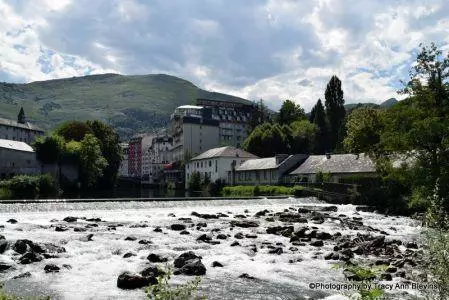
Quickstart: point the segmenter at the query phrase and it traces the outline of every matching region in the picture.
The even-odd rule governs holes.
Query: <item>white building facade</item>
[[[233,184],[235,180],[234,169],[249,159],[259,158],[258,157],[241,149],[230,146],[225,146],[227,147],[213,148],[193,158],[185,165],[186,183],[186,188],[188,188],[188,181],[194,172],[198,172],[203,181],[206,176],[213,182],[220,180],[227,184]]]
[[[0,139],[0,178],[7,178],[12,177],[16,175],[22,174],[33,175],[40,174],[41,167],[38,161],[37,162],[35,151],[29,145],[24,142],[10,140]]]

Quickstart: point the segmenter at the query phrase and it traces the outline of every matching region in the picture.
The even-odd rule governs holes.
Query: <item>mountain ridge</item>
[[[137,133],[156,130],[166,125],[170,115],[176,107],[185,104],[194,104],[196,99],[202,98],[243,103],[252,103],[248,100],[234,96],[216,92],[210,92],[202,89],[191,82],[175,76],[164,74],[132,75],[123,75],[112,73],[100,74],[15,84],[16,83],[0,83],[0,117],[10,118],[17,115],[19,108],[23,106],[29,121],[47,130],[54,128],[58,124],[68,120],[77,120],[100,119],[109,123],[116,128],[122,138],[125,139]]]

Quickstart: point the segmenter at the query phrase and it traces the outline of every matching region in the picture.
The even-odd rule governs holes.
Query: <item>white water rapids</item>
[[[65,247],[67,251],[57,257],[26,265],[16,264],[11,257],[16,254],[10,249],[0,256],[0,261],[14,263],[14,271],[0,273],[0,281],[4,281],[6,290],[27,296],[48,295],[55,299],[145,299],[143,290],[122,290],[116,287],[118,275],[124,271],[138,272],[150,264],[146,258],[150,252],[170,257],[169,263],[181,253],[190,250],[201,256],[207,271],[200,284],[200,293],[210,299],[347,299],[337,295],[346,293],[333,290],[311,290],[308,283],[321,282],[345,282],[342,270],[332,268],[333,262],[324,260],[322,256],[332,250],[333,246],[325,243],[324,247],[301,246],[297,252],[291,252],[289,238],[265,233],[267,226],[285,225],[281,222],[267,222],[264,217],[258,219],[260,226],[255,228],[235,228],[231,231],[229,224],[236,214],[246,215],[251,220],[256,212],[266,209],[281,213],[284,209],[324,205],[313,198],[289,199],[219,200],[139,202],[61,203],[0,204],[0,233],[9,241],[28,239],[34,242],[48,242]],[[338,212],[329,212],[333,216],[363,217],[363,224],[388,232],[387,238],[409,241],[415,240],[420,229],[414,220],[402,217],[389,217],[375,213],[359,212],[351,205],[338,205]],[[68,216],[94,218],[101,218],[102,222],[84,232],[74,232],[72,228],[64,232],[57,232],[51,226]],[[217,245],[198,242],[195,238],[204,233],[210,233],[212,229],[220,229],[220,233],[231,234],[231,237]],[[357,231],[340,228],[338,220],[329,219],[321,225],[308,224],[326,232],[356,235]],[[283,255],[269,254],[266,248],[254,253],[246,246],[253,244],[262,245],[263,242],[281,243],[285,246]],[[255,233],[257,238],[239,240],[241,247],[231,247],[236,232]],[[59,273],[44,273],[44,266],[49,263],[70,265],[72,269],[62,268]],[[204,214],[226,213],[229,217],[207,220],[190,215],[193,211]],[[182,217],[192,218],[193,224],[204,221],[208,225],[200,231],[178,220]],[[168,228],[173,223],[185,224],[191,235],[182,235],[177,231],[173,231]],[[172,283],[181,283],[194,278],[180,275],[173,277]],[[82,227],[93,222],[80,220],[67,226]],[[28,271],[33,275],[28,278],[14,279],[10,278]],[[223,268],[211,268],[212,261],[218,261],[223,264]],[[253,276],[256,280],[238,278],[243,272]],[[146,245],[137,244],[140,239],[152,240],[152,244]],[[114,230],[107,230],[107,225],[122,223]],[[89,233],[93,234],[92,241],[81,241]],[[137,241],[125,241],[126,236],[137,236]],[[128,258],[122,258],[129,251],[138,255]],[[5,222],[13,217],[19,223],[13,224]],[[158,233],[152,230],[159,225],[164,232]],[[137,224],[146,224],[147,227],[129,227]],[[295,228],[307,224],[295,224]]]

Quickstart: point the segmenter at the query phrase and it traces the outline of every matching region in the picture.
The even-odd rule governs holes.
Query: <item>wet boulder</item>
[[[239,232],[235,234],[234,237],[234,238],[239,239],[243,239],[244,238],[244,234],[241,232]]]
[[[69,230],[69,229],[68,227],[63,225],[64,226],[55,226],[55,231],[58,232],[63,232]]]
[[[20,254],[23,254],[27,252],[28,251],[32,251],[40,253],[42,253],[45,251],[40,246],[34,243],[30,240],[24,239],[20,239],[22,240],[18,240],[13,244],[12,249],[16,252]]]
[[[218,234],[217,237],[217,239],[225,240],[229,237],[225,234]]]
[[[40,255],[34,252],[28,252],[24,254],[19,258],[19,263],[22,264],[30,264],[35,262],[39,262],[43,260],[43,257]]]
[[[117,287],[123,289],[135,289],[144,287],[150,284],[152,281],[151,277],[142,276],[138,274],[134,274],[130,272],[123,272],[118,276],[117,283]]]
[[[269,234],[281,235],[286,237],[290,237],[292,234],[294,230],[294,227],[292,226],[276,226],[272,227],[268,227],[265,231]]]
[[[244,228],[257,227],[259,226],[259,223],[255,221],[247,220],[242,220],[236,221],[238,220],[234,220],[230,222],[231,226]]]
[[[0,260],[0,272],[3,272],[9,270],[13,268],[12,265],[9,264],[5,262],[1,262]]]
[[[135,253],[128,252],[124,254],[123,257],[124,258],[128,258],[133,256],[137,256],[136,255]]]
[[[60,271],[60,267],[54,264],[48,264],[44,267],[44,271],[47,273],[53,273],[58,272]]]
[[[315,236],[315,238],[322,240],[327,240],[332,239],[332,235],[330,233],[324,232],[317,232]]]
[[[32,276],[33,275],[29,272],[24,272],[26,273],[22,273],[11,278],[13,279],[28,278]]]
[[[190,251],[183,253],[177,257],[174,261],[174,267],[176,268],[180,268],[185,265],[187,261],[195,259],[201,259],[201,256],[197,256],[194,252]]]
[[[220,262],[216,261],[215,261],[212,263],[212,267],[215,267],[213,268],[218,267],[223,267],[223,266]]]
[[[190,260],[183,266],[180,269],[176,270],[174,274],[182,274],[190,276],[198,276],[205,275],[206,273],[206,268],[200,259],[193,259],[195,260]]]
[[[157,277],[164,275],[165,275],[165,272],[156,266],[149,266],[140,272],[140,274],[148,280],[150,284],[156,284],[157,282]]]
[[[137,240],[137,237],[133,236],[127,236],[125,239],[125,241],[133,241]]]
[[[340,259],[340,255],[338,253],[334,252],[331,252],[327,254],[324,257],[325,260],[338,260]]]
[[[156,263],[163,262],[167,262],[168,260],[168,258],[160,256],[160,255],[154,253],[150,253],[147,257],[147,259],[151,262]]]
[[[157,232],[162,232],[162,228],[158,226],[152,231]]]
[[[67,216],[69,217],[65,217],[63,220],[63,221],[71,223],[71,222],[75,222],[79,219],[77,217]]]
[[[173,274],[182,274],[191,276],[192,275],[197,276],[206,274],[206,268],[201,261],[201,257],[196,255],[191,251],[182,254],[175,259],[174,265],[177,270]]]
[[[265,209],[265,210],[260,211],[255,214],[254,217],[258,217],[265,216],[268,212],[269,214],[269,210]]]
[[[303,217],[299,214],[289,213],[283,213],[279,215],[279,221],[283,222],[298,223],[307,223],[307,219]]]
[[[183,224],[172,224],[170,227],[171,230],[176,231],[182,231],[186,229],[186,226]]]
[[[311,241],[310,245],[316,247],[320,247],[324,245],[323,241],[321,240],[316,240],[312,242]]]
[[[282,247],[279,247],[275,248],[271,250],[270,249],[268,253],[270,254],[274,254],[281,255],[283,253],[283,249]]]
[[[0,254],[4,253],[8,247],[8,242],[6,240],[2,239],[0,239]]]
[[[11,224],[16,224],[18,221],[15,219],[9,219],[5,222],[7,222]]]
[[[212,238],[212,237],[206,234],[204,234],[200,235],[197,239],[197,241],[199,241],[207,243],[211,242]]]
[[[251,276],[250,275],[246,273],[241,273],[243,274],[239,275],[239,278],[252,280],[256,279],[255,277]]]

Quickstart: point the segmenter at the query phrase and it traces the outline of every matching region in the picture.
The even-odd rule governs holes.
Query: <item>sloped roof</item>
[[[367,155],[361,154],[359,156],[352,154],[336,154],[329,157],[328,159],[326,155],[313,155],[306,159],[297,169],[290,173],[291,175],[304,174],[314,174],[320,171],[326,173],[372,173],[376,171],[375,165],[371,159]]]
[[[273,169],[277,168],[276,159],[276,157],[268,157],[270,158],[251,159],[246,161],[236,168],[236,171],[255,170]]]
[[[196,160],[207,159],[215,157],[230,157],[251,158],[259,158],[255,155],[240,149],[231,146],[227,146],[225,147],[215,148],[208,150],[197,156],[193,158],[192,159],[192,160]]]
[[[16,121],[3,118],[0,118],[0,125],[3,125],[13,127],[21,128],[30,130],[39,131],[43,132],[43,130],[36,126],[28,122],[26,122],[23,124],[19,123]]]
[[[8,140],[4,139],[0,139],[0,148],[4,148],[19,151],[30,152],[34,152],[33,148],[29,145],[24,142],[18,141]]]

